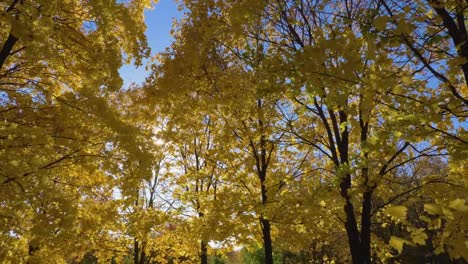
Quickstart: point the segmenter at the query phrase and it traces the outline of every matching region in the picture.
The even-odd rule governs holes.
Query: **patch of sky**
[[[88,20],[90,21],[84,21],[81,28],[82,28],[82,30],[85,34],[89,34],[97,30],[97,23],[94,21]]]
[[[151,49],[151,57],[154,57],[158,53],[163,51],[173,43],[173,37],[171,36],[172,22],[176,19],[181,19],[183,12],[178,9],[178,4],[173,0],[160,0],[154,7],[153,9],[149,9],[145,11],[145,21],[147,25],[146,35],[148,40],[148,43]],[[150,73],[146,66],[151,63],[151,59],[145,59],[142,66],[138,67],[131,64],[124,65],[119,71],[124,82],[124,88],[125,88],[132,84],[141,84]]]

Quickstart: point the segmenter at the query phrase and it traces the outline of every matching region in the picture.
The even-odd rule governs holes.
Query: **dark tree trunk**
[[[345,226],[348,239],[353,264],[368,264],[367,260],[370,259],[370,253],[367,255],[361,244],[361,233],[359,230],[354,209],[349,192],[352,186],[352,179],[350,174],[346,174],[341,181],[340,186],[340,194],[345,200],[344,210],[346,215]],[[340,164],[342,165],[349,164],[349,132],[346,127],[341,133],[341,136],[336,138],[337,145],[340,156]],[[347,115],[344,111],[339,111],[339,123],[340,125],[348,121]],[[338,131],[338,125],[336,121],[333,122],[336,131]],[[338,135],[340,133],[334,132]],[[370,236],[369,241],[370,243]]]
[[[139,244],[137,240],[138,239],[134,239],[134,264],[139,264]]]
[[[461,66],[462,69],[464,74],[465,80],[466,85],[468,85],[468,62],[466,62],[467,59],[468,61],[468,37],[465,37],[464,44],[460,46],[459,54],[465,59],[465,62]]]
[[[370,264],[371,262],[371,217],[372,195],[372,191],[368,191],[363,194],[362,210],[361,227],[361,247],[363,254],[363,263]]]
[[[261,195],[261,202],[263,206],[267,206],[268,200],[267,189],[265,184],[267,175],[267,171],[270,159],[271,153],[274,149],[274,145],[272,145],[269,151],[267,149],[267,144],[268,144],[266,139],[263,120],[259,118],[258,121],[258,126],[262,133],[260,139],[260,143],[259,150],[258,152],[251,139],[251,145],[252,149],[256,162],[256,170],[259,181],[260,179]],[[265,264],[273,264],[273,254],[271,232],[271,225],[270,221],[261,213],[259,219],[261,225],[263,242],[265,257]],[[258,109],[262,109],[262,100],[257,100]]]
[[[260,218],[260,222],[262,230],[262,234],[264,247],[265,259],[265,264],[273,264],[273,252],[272,248],[271,229],[271,225],[269,220],[265,219],[263,215],[261,215]],[[267,200],[267,191],[264,182],[266,178],[266,173],[264,172],[260,174],[261,186],[262,204],[266,206]]]
[[[348,198],[345,203],[344,208],[346,215],[345,227],[347,235],[350,248],[350,252],[352,257],[352,264],[361,264],[365,263],[364,260],[364,253],[361,249],[360,237],[360,233],[357,226],[357,222],[355,217],[353,205]]]
[[[362,203],[360,241],[361,245],[363,263],[370,264],[371,262],[371,216],[372,198],[373,190],[376,186],[368,186],[372,183],[369,182],[369,168],[366,166],[361,169],[362,175],[361,175],[364,180],[364,188],[366,188],[363,194],[363,198]],[[361,129],[361,148],[364,150],[367,146],[367,138],[369,129],[369,125],[367,121],[363,120],[361,111],[359,117],[359,121]],[[368,152],[364,151],[364,157],[367,161],[368,157]]]
[[[262,231],[264,246],[265,260],[265,264],[273,264],[273,254],[272,247],[271,232],[271,228],[270,221],[266,219],[263,218],[263,215],[260,219],[261,225],[262,227]]]
[[[13,35],[11,29],[6,40],[1,50],[0,51],[0,70],[2,70],[4,64],[7,59],[10,55],[12,50],[18,39],[17,37]],[[6,10],[7,13],[13,11],[13,10],[17,4],[18,4],[19,0],[14,0]]]
[[[145,244],[147,243],[143,242],[141,246],[140,253],[141,251],[140,256],[140,260],[139,264],[145,264],[146,262]]]
[[[208,264],[208,257],[207,250],[207,246],[206,242],[202,240],[200,244],[200,248],[201,252],[200,253],[200,260],[201,264]]]
[[[4,64],[6,60],[10,54],[14,46],[18,40],[18,38],[17,38],[10,32],[7,39],[3,45],[2,49],[0,51],[0,70],[2,69]]]

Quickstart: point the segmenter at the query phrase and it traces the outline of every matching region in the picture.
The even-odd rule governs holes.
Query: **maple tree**
[[[174,23],[172,45],[156,56],[145,83],[124,87],[118,71],[124,62],[139,65],[148,55],[143,10],[152,5],[152,1],[110,1],[106,0],[72,1],[10,0],[1,2],[0,85],[0,260],[6,263],[66,263],[89,262],[134,263],[210,263],[231,257],[243,262],[282,263],[400,263],[427,261],[467,261],[466,235],[468,215],[466,169],[467,140],[466,131],[468,52],[465,1],[252,0],[178,1],[185,16]]]
[[[134,60],[138,65],[142,58],[148,55],[143,18],[143,7],[150,5],[149,1],[22,1],[14,0],[0,2],[1,16],[0,86],[1,140],[0,146],[1,164],[1,219],[1,260],[6,263],[37,263],[49,258],[57,262],[78,260],[87,252],[95,250],[107,251],[102,257],[108,256],[114,246],[111,232],[116,230],[117,206],[112,193],[117,182],[110,175],[119,161],[111,157],[115,148],[133,159],[143,153],[138,140],[139,131],[122,121],[119,113],[108,104],[113,92],[121,88],[122,83],[118,71],[124,60]],[[122,175],[115,171],[118,178]]]
[[[401,5],[394,1],[380,1],[375,8],[382,12],[374,18],[374,23],[377,30],[387,30],[387,25],[390,30],[390,37],[395,38],[408,49],[406,53],[413,54],[415,58],[411,60],[417,67],[421,67],[431,75],[441,82],[441,90],[447,89],[454,98],[462,103],[466,106],[468,102],[466,98],[463,86],[468,85],[468,66],[467,62],[468,54],[466,20],[465,16],[467,5],[462,1],[416,1],[413,3],[408,2]],[[439,68],[438,65],[442,60],[446,66]],[[462,74],[458,74],[461,69]]]
[[[235,80],[236,76],[229,68],[235,67],[237,61],[245,62],[247,71],[256,72],[256,66],[252,66],[259,56],[266,57],[262,66],[269,77],[265,78],[268,83],[265,90],[289,102],[278,110],[286,113],[287,128],[301,143],[310,146],[314,154],[330,160],[321,165],[330,172],[330,186],[336,186],[343,199],[343,210],[338,217],[343,223],[349,241],[350,253],[354,263],[371,263],[371,236],[372,220],[379,211],[404,197],[412,195],[426,184],[451,184],[448,180],[436,178],[411,189],[390,192],[380,183],[400,178],[399,170],[423,157],[448,155],[447,149],[455,154],[449,145],[465,145],[463,138],[446,132],[451,129],[452,121],[440,111],[438,102],[445,100],[429,83],[414,72],[412,67],[396,60],[405,54],[393,45],[380,40],[372,30],[362,24],[362,19],[368,19],[367,9],[349,2],[333,1],[306,1],[292,2],[247,1],[235,2],[225,1],[200,3],[185,1],[186,6],[190,9],[189,17],[181,26],[177,38],[185,50],[170,53],[171,58],[181,56],[188,66],[176,66],[174,62],[166,69],[179,79],[164,84],[189,92],[197,89],[193,82],[184,83],[193,76],[198,79],[212,70],[213,51],[228,54],[231,64],[218,66],[228,75],[228,79],[212,80],[213,98],[229,82],[229,89],[239,89],[238,94],[248,91],[242,85],[246,78]],[[455,142],[432,135],[434,131],[462,141]],[[238,106],[233,109],[243,109],[235,98],[227,98],[221,103],[228,104],[230,99]],[[390,244],[401,250],[396,237],[390,240]],[[263,45],[259,54],[253,46],[261,41]],[[418,230],[412,236],[423,244],[417,235]],[[258,82],[263,81],[263,76],[255,76]],[[396,28],[396,33],[401,34],[402,28]],[[271,264],[271,258],[266,257],[266,262]],[[457,100],[457,94],[451,93]]]

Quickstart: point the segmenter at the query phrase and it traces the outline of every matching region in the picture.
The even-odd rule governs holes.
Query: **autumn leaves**
[[[242,186],[236,190],[253,196],[247,200],[258,205],[250,214],[258,218],[261,235],[257,240],[262,243],[265,250],[265,263],[272,263],[272,246],[290,238],[276,235],[287,230],[309,230],[304,238],[310,243],[317,242],[323,246],[337,242],[326,236],[317,236],[316,219],[327,215],[326,219],[340,226],[337,231],[347,238],[348,251],[342,256],[337,251],[326,252],[315,261],[325,256],[344,262],[363,263],[404,259],[403,244],[421,246],[418,250],[431,251],[443,244],[444,230],[428,231],[427,222],[414,216],[410,221],[397,222],[398,218],[405,219],[407,209],[430,215],[423,207],[424,201],[442,202],[437,191],[418,201],[417,197],[429,186],[444,188],[453,184],[446,199],[457,200],[465,187],[461,184],[460,171],[452,166],[461,160],[459,149],[465,142],[462,135],[452,129],[453,123],[466,109],[463,98],[457,91],[466,86],[461,76],[463,62],[458,62],[455,68],[450,67],[459,49],[450,42],[450,36],[436,30],[445,28],[444,18],[431,15],[439,6],[431,2],[416,2],[401,6],[392,1],[371,2],[341,1],[208,1],[201,3],[187,1],[188,17],[178,25],[180,33],[170,51],[161,55],[161,63],[154,71],[160,77],[144,87],[151,93],[167,95],[154,101],[182,100],[190,115],[187,120],[177,119],[183,127],[190,131],[195,128],[181,124],[208,116],[224,133],[222,141],[214,145],[212,153],[220,150],[223,154],[210,161],[229,169],[233,160],[240,160],[239,167],[218,185],[218,193],[222,192],[224,186]],[[428,178],[415,169],[428,160],[445,163],[444,168]],[[444,6],[444,11],[463,18],[464,3],[455,1]],[[319,202],[315,194],[332,206],[316,214],[304,213]],[[376,229],[375,222],[386,222],[383,226],[392,228]],[[435,42],[443,46],[448,53],[442,55]],[[455,259],[462,256],[451,251],[450,256]],[[177,116],[177,107],[167,117]],[[229,164],[221,158],[230,154]],[[461,31],[465,28],[464,23],[457,23]],[[304,210],[294,212],[295,204]],[[291,217],[285,208],[296,213]],[[467,210],[459,210],[460,218]],[[243,235],[230,234],[240,239]]]
[[[467,226],[466,183],[466,134],[463,124],[466,111],[464,68],[466,57],[463,40],[466,36],[463,1],[447,1],[443,5],[429,0],[399,4],[395,1],[183,1],[185,18],[177,22],[173,46],[158,55],[145,84],[124,88],[117,72],[124,59],[138,63],[149,54],[144,33],[143,9],[150,1],[95,1],[13,1],[2,4],[2,66],[0,73],[0,153],[1,159],[0,258],[4,263],[39,262],[48,259],[58,263],[80,260],[85,254],[106,261],[145,263],[207,263],[215,250],[225,253],[240,245],[248,248],[263,247],[264,263],[274,263],[275,252],[292,262],[307,261],[315,263],[380,263],[409,261],[413,250],[436,259],[438,255],[467,260],[464,232]]]

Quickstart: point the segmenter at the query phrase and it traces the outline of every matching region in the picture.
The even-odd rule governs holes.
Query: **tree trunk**
[[[9,34],[1,50],[0,51],[0,69],[1,71],[6,60],[10,54],[14,46],[18,40],[18,38],[17,37],[13,35],[12,30],[10,30]],[[18,4],[19,0],[14,0],[6,10],[7,13],[13,10],[17,4]],[[15,18],[17,18],[16,16],[15,14]]]
[[[140,253],[141,251],[140,256],[140,260],[139,264],[145,264],[146,262],[146,257],[145,248],[146,242],[143,242],[141,246]]]
[[[359,231],[357,227],[357,224],[353,210],[353,206],[349,200],[347,200],[344,207],[347,219],[346,218],[345,226],[347,234],[353,264],[361,264],[365,263],[363,259],[363,253],[361,249]]]
[[[464,74],[465,80],[466,85],[468,86],[468,62],[466,62],[467,59],[468,61],[468,39],[467,37],[463,45],[461,45],[459,53],[461,57],[462,56],[465,59],[465,63],[462,64],[461,67]]]
[[[361,248],[363,252],[363,259],[364,263],[369,264],[371,263],[371,217],[372,195],[372,189],[371,191],[364,192],[363,197],[362,207],[361,230]]]
[[[345,204],[344,209],[346,216],[345,226],[347,234],[352,259],[352,263],[357,264],[370,264],[371,262],[371,209],[372,191],[368,191],[363,194],[363,203],[361,223],[361,232],[358,228],[353,206],[351,202],[349,197],[345,197],[346,201]]]
[[[14,46],[18,40],[18,38],[17,38],[10,32],[7,39],[4,44],[1,50],[0,51],[0,70],[2,69],[4,64],[6,60],[10,54]]]
[[[375,188],[375,184],[371,184],[374,186],[368,186],[372,183],[369,182],[369,168],[366,166],[361,169],[362,176],[364,180],[364,188],[366,188],[363,194],[362,206],[361,219],[360,244],[362,252],[362,257],[363,263],[370,264],[371,262],[371,215],[372,199],[373,189]],[[364,150],[367,148],[367,140],[369,129],[369,123],[363,119],[363,115],[360,109],[359,116],[359,122],[361,130],[361,149],[363,150],[364,158],[367,162],[368,158],[368,151]],[[360,95],[360,105],[363,99]]]
[[[258,125],[262,133],[260,139],[260,153],[257,152],[252,142],[251,145],[256,161],[257,173],[260,181],[261,193],[261,201],[263,206],[266,206],[268,201],[267,190],[265,183],[267,175],[267,170],[269,163],[270,156],[267,157],[267,142],[265,134],[265,130],[264,124],[262,118],[258,118]],[[272,247],[271,228],[271,224],[269,220],[265,218],[263,214],[260,214],[260,223],[262,230],[262,234],[265,257],[265,264],[273,264],[273,252]],[[262,109],[262,101],[257,99],[258,109]],[[270,154],[273,149],[274,145],[272,145],[270,150]]]
[[[207,250],[207,246],[206,242],[202,240],[200,244],[200,248],[201,252],[200,253],[200,260],[201,264],[208,264],[208,257]]]
[[[139,264],[139,244],[137,239],[134,239],[134,264]]]
[[[273,264],[272,240],[271,237],[271,225],[269,220],[265,219],[263,215],[261,215],[260,218],[260,222],[262,230],[262,234],[264,247],[265,259],[265,264]],[[264,172],[260,174],[261,186],[262,203],[264,206],[267,202],[267,191],[264,182],[266,178],[266,173]]]
[[[270,221],[266,219],[264,219],[262,215],[260,219],[260,220],[262,228],[262,232],[264,245],[265,260],[265,264],[273,264],[272,239],[271,241],[271,228]]]

